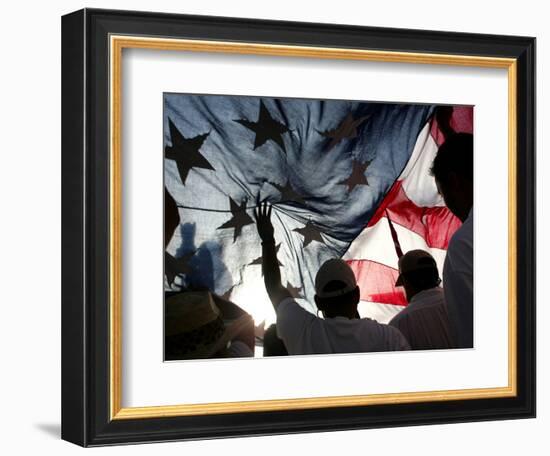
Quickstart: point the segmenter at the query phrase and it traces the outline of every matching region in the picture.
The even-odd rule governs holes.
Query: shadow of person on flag
[[[208,287],[195,285],[179,291],[165,291],[165,359],[170,361],[175,360],[232,357],[254,357],[254,323],[252,317],[236,304],[211,292]],[[165,187],[164,200],[164,243],[166,248],[175,231],[181,222],[177,206],[173,198]],[[170,285],[176,275],[190,273],[189,259],[195,252],[176,259],[165,252],[165,274]]]

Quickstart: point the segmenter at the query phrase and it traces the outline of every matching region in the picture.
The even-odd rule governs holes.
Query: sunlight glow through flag
[[[404,251],[420,247],[429,249],[441,266],[449,236],[458,225],[448,210],[444,207],[428,171],[439,141],[445,136],[437,125],[434,106],[330,100],[282,99],[260,97],[164,94],[165,186],[177,203],[181,221],[167,248],[174,272],[170,274],[168,262],[165,289],[206,288],[236,303],[253,316],[257,324],[265,319],[268,325],[276,319],[263,284],[260,243],[252,215],[257,196],[273,203],[273,221],[283,284],[288,287],[301,305],[315,314],[313,279],[320,265],[329,258],[344,257],[354,269],[361,289],[361,314],[385,321],[405,303],[391,282],[395,283],[397,259],[387,217],[391,219]],[[471,127],[471,108],[452,108],[445,125],[455,123],[464,131]]]

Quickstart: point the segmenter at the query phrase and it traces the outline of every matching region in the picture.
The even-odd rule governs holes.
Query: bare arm
[[[259,203],[254,212],[257,224],[258,233],[262,241],[262,255],[263,261],[264,283],[268,294],[273,305],[276,311],[281,301],[291,296],[288,290],[282,286],[279,266],[277,258],[274,236],[274,230],[270,218],[271,216],[272,206],[265,202]]]

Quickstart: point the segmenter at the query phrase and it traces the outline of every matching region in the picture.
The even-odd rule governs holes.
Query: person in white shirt
[[[277,315],[277,333],[284,343],[290,355],[371,352],[384,351],[408,350],[410,347],[403,335],[396,329],[367,318],[360,319],[357,309],[360,292],[353,272],[346,262],[340,259],[331,259],[324,263],[316,275],[315,286],[316,291],[315,300],[317,306],[325,318],[321,318],[303,309],[292,297],[289,291],[282,286],[274,238],[274,231],[270,219],[272,207],[266,202],[258,204],[255,214],[258,230],[262,243],[264,278],[266,289]]]
[[[431,172],[435,179],[437,187],[447,206],[463,223],[450,240],[444,265],[443,274],[443,285],[448,314],[455,346],[459,348],[473,348],[473,342],[473,165],[473,135],[464,133],[450,135],[439,149],[432,166]]]
[[[413,350],[444,349],[452,348],[453,344],[444,297],[443,290],[439,285],[441,281],[435,260],[429,253],[423,250],[413,250],[408,252],[399,259],[399,274],[396,285],[404,288],[408,305],[390,321],[389,325],[396,327],[405,337]]]

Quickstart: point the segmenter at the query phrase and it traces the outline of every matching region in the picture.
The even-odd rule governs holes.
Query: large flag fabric
[[[405,303],[387,278],[396,271],[397,257],[394,248],[383,248],[393,241],[388,228],[387,217],[392,220],[404,250],[418,243],[408,241],[415,236],[425,240],[426,246],[442,252],[437,258],[441,260],[449,235],[457,225],[434,193],[433,183],[423,170],[430,165],[428,150],[435,148],[434,106],[329,100],[281,99],[262,97],[164,94],[165,187],[177,204],[181,221],[167,247],[165,289],[206,288],[231,300],[253,315],[256,323],[275,321],[275,315],[264,288],[261,261],[261,246],[252,216],[257,198],[273,203],[272,217],[283,283],[303,307],[315,314],[314,279],[319,266],[329,258],[344,257],[354,267],[362,293],[362,315],[386,319]],[[441,227],[432,230],[432,221]]]
[[[398,258],[394,243],[395,236],[403,252],[415,249],[422,249],[430,252],[436,261],[441,275],[446,252],[450,239],[461,223],[447,208],[437,190],[434,178],[430,174],[430,169],[439,147],[447,136],[455,132],[473,133],[473,108],[464,106],[443,106],[437,108],[436,113],[422,129],[418,137],[413,151],[407,165],[384,198],[365,228],[353,242],[343,257],[352,268],[361,286],[360,313],[385,324],[407,305],[402,289],[394,287],[398,274],[397,264]]]

